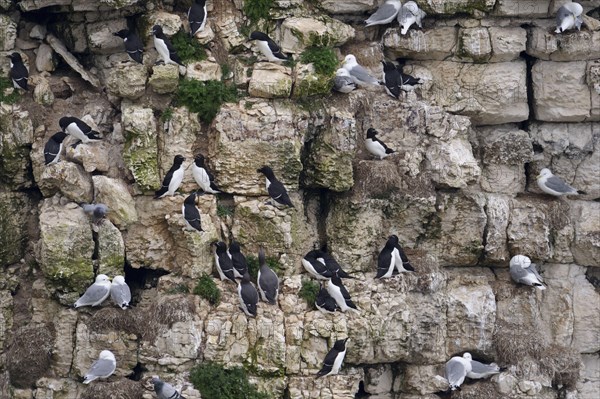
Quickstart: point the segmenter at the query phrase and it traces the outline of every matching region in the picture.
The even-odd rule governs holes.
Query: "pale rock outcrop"
[[[63,160],[55,164],[44,167],[41,175],[37,182],[42,194],[46,197],[50,197],[59,192],[66,197],[77,203],[85,202],[88,203],[92,201],[93,195],[93,188],[91,176],[84,170],[82,166],[68,161]]]
[[[295,74],[292,98],[299,98],[320,95],[326,95],[330,93],[333,85],[332,76],[316,73],[315,69],[313,64],[297,64],[295,68]]]
[[[135,203],[129,191],[128,185],[121,180],[99,175],[92,176],[94,187],[94,197],[96,203],[102,203],[108,206],[109,210],[107,217],[110,221],[120,228],[125,229],[131,224],[137,222],[138,218],[137,212],[135,207]]]
[[[280,45],[284,53],[301,53],[305,48],[316,45],[336,47],[341,45],[354,38],[355,34],[354,28],[338,20],[325,15],[322,15],[315,18],[303,17],[296,17],[286,18],[281,25],[281,36]]]
[[[367,368],[365,371],[365,391],[370,393],[373,395],[383,394],[391,392],[394,378],[392,367],[389,363]]]
[[[460,188],[465,188],[469,184],[477,181],[481,171],[473,155],[470,143],[465,138],[456,138],[449,141],[440,141],[431,145],[425,154],[428,161],[428,168],[432,173],[432,178],[435,184],[443,187]]]
[[[85,80],[95,87],[100,87],[100,82],[98,78],[92,73],[84,68],[79,62],[76,57],[72,55],[62,41],[52,34],[47,34],[46,40],[55,52],[63,58],[65,62]]]
[[[498,2],[498,6],[494,9],[494,14],[499,16],[514,17],[521,16],[529,18],[544,18],[549,16],[550,0],[503,0]],[[552,15],[556,15],[553,12]]]
[[[527,37],[527,32],[525,29],[518,27],[497,27],[491,26],[488,28],[492,49],[492,55],[488,62],[506,62],[515,60],[520,57],[520,53],[526,49]]]
[[[42,43],[38,48],[36,54],[35,64],[37,71],[42,72],[42,71],[51,72],[55,70],[56,64],[54,58],[54,54],[52,49],[47,43]]]
[[[331,376],[315,380],[313,376],[301,377],[292,377],[288,380],[289,394],[289,399],[322,398],[353,399],[358,389],[359,383],[363,378],[363,373],[361,368],[353,368],[347,367],[345,374],[341,374],[336,376]]]
[[[35,88],[33,92],[33,98],[35,102],[43,106],[51,106],[55,100],[55,98],[49,83],[45,76],[41,75],[36,75],[29,80],[29,84],[35,85]]]
[[[507,229],[508,243],[510,254],[526,254],[534,261],[548,259],[552,256],[550,244],[550,231],[551,227],[550,214],[550,205],[535,198],[517,198],[512,200],[510,217]]]
[[[8,51],[14,49],[15,45],[15,41],[17,37],[17,23],[12,20],[7,14],[2,14],[0,17],[0,51]]]
[[[571,245],[572,252],[576,263],[580,265],[600,267],[600,221],[598,217],[600,213],[600,205],[598,202],[582,201],[576,201],[571,207],[571,221],[574,225],[575,236]]]
[[[0,179],[11,188],[16,189],[30,187],[32,182],[28,170],[31,164],[28,147],[33,141],[33,128],[29,113],[14,105],[0,104]]]
[[[486,206],[485,211],[487,218],[487,227],[485,239],[485,256],[486,262],[499,264],[505,266],[511,257],[508,251],[507,244],[507,228],[509,219],[511,202],[508,196],[494,194],[486,195]]]
[[[548,32],[548,29],[540,27],[534,27],[529,30],[527,44],[527,53],[532,56],[540,60],[561,61],[594,60],[600,58],[600,32],[580,31],[576,31],[560,34],[556,34],[553,32]]]
[[[148,81],[149,84],[153,91],[159,94],[164,94],[176,92],[179,82],[179,66],[171,64],[162,64],[160,65],[154,65],[152,69],[152,73]]]
[[[31,202],[25,194],[17,192],[0,192],[0,264],[5,265],[9,265],[18,262],[24,255],[27,233],[27,221],[32,207]]]
[[[91,52],[97,54],[109,54],[115,52],[123,47],[123,39],[113,35],[113,33],[127,28],[127,21],[124,19],[116,19],[112,20],[103,20],[100,22],[86,24],[86,37],[88,42],[88,46]]]
[[[597,393],[600,388],[600,356],[596,354],[582,354],[582,360],[583,366],[580,378],[577,384],[577,389],[582,397],[592,397]]]
[[[154,25],[160,25],[163,29],[164,34],[169,37],[177,33],[182,27],[183,23],[179,15],[173,14],[162,10],[158,10],[148,14],[145,16],[148,28],[148,32],[140,32],[141,35],[151,38],[152,36],[151,30]]]
[[[293,80],[290,68],[273,63],[265,62],[255,63],[248,89],[250,96],[264,98],[286,98],[290,97],[292,88]]]
[[[209,61],[200,61],[198,62],[189,63],[187,66],[186,78],[198,80],[203,81],[216,80],[220,80],[222,76],[222,72],[221,67],[218,63]]]
[[[99,0],[100,3],[109,7],[118,9],[128,7],[135,4],[139,2],[139,0]]]
[[[416,365],[410,364],[403,368],[402,378],[396,378],[394,385],[394,392],[407,392],[413,394],[413,396],[402,394],[401,398],[408,398],[412,399],[421,398],[430,398],[431,393],[447,390],[448,386],[447,380],[439,374],[443,374],[443,367],[431,365]],[[432,396],[432,399],[438,396]]]
[[[80,143],[74,148],[69,145],[64,149],[65,154],[61,156],[73,161],[83,166],[84,170],[89,173],[96,172],[108,172],[113,165],[110,164],[110,158],[111,144],[104,140],[92,143]]]
[[[161,183],[160,176],[158,175],[157,156],[157,132],[156,121],[152,109],[124,102],[122,104],[122,123],[124,134],[126,141],[123,151],[123,157],[126,165],[131,172],[139,188],[144,191],[148,191],[157,189]]]
[[[422,4],[424,9],[429,15],[442,14],[448,14],[465,13],[474,14],[480,11],[485,12],[491,12],[493,9],[496,2],[495,0],[485,0],[481,1],[475,0],[452,0],[448,1],[440,0],[426,0],[426,4]]]
[[[123,238],[118,228],[113,225],[109,220],[104,220],[99,225],[97,230],[98,254],[98,269],[97,274],[105,274],[112,277],[116,275],[123,275],[124,271],[125,257],[125,248]]]
[[[230,50],[247,42],[248,38],[239,32],[238,28],[240,25],[240,23],[234,15],[226,15],[226,16],[216,19],[215,22],[217,33],[217,35],[221,40],[226,49]]]
[[[477,27],[473,28],[464,28],[459,31],[458,47],[456,53],[458,60],[467,60],[470,62],[485,62],[491,57],[492,51],[492,46],[488,30],[484,27]]]
[[[145,91],[146,82],[148,78],[148,72],[144,65],[141,65],[137,63],[128,63],[117,64],[111,67],[107,72],[105,79],[105,83],[109,92],[114,95],[129,99],[136,99],[143,95]]]
[[[327,11],[334,14],[353,13],[371,11],[377,10],[376,9],[378,1],[373,0],[348,0],[344,1],[332,0],[321,0],[320,5]]]
[[[393,60],[399,57],[421,60],[443,60],[450,56],[457,46],[457,30],[453,27],[441,27],[422,31],[412,29],[405,35],[401,35],[399,29],[389,29],[385,31],[382,40],[386,55]]]

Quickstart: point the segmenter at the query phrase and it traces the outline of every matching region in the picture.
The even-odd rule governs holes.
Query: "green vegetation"
[[[197,61],[201,61],[207,59],[207,55],[204,48],[199,44],[197,40],[191,40],[188,33],[183,30],[181,30],[171,37],[171,41],[183,63],[186,64],[189,62]]]
[[[19,94],[17,89],[14,89],[12,93],[7,95],[4,94],[7,89],[13,88],[13,84],[11,79],[3,77],[0,77],[0,102],[7,104],[14,104],[19,98]]]
[[[243,13],[247,16],[251,23],[255,23],[262,19],[269,19],[269,12],[272,6],[273,0],[245,0],[244,3]]]
[[[244,369],[237,367],[230,369],[226,369],[222,366],[218,364],[210,362],[204,362],[193,368],[190,373],[190,380],[194,386],[201,394],[203,399],[270,399],[266,393],[259,392],[255,386],[249,383],[248,378]]]
[[[231,68],[228,63],[224,63],[220,65],[221,67],[222,75],[221,79],[224,80],[228,79],[230,76],[232,72]]]
[[[333,50],[328,47],[308,47],[301,55],[301,61],[306,64],[312,63],[314,66],[317,73],[322,75],[331,76],[337,70],[339,63]]]
[[[175,98],[175,102],[176,106],[186,106],[191,112],[198,113],[200,120],[206,123],[210,123],[216,115],[222,103],[227,102],[232,102],[237,100],[237,89],[220,81],[213,80],[204,82],[191,79],[185,79],[180,82]]]
[[[311,308],[315,307],[316,298],[320,290],[320,287],[318,283],[312,280],[302,280],[302,286],[298,293],[299,296],[304,299]]]
[[[217,306],[220,302],[221,297],[221,293],[219,289],[214,281],[211,277],[204,273],[203,273],[193,291],[193,293],[209,301],[212,305]]]
[[[171,107],[167,107],[162,113],[160,119],[163,123],[171,120],[173,116],[173,108]]]
[[[168,294],[185,294],[189,293],[189,288],[184,284],[179,284],[174,286],[167,291]]]
[[[256,280],[258,275],[258,271],[260,267],[257,257],[253,255],[247,255],[246,258],[248,266],[248,271],[251,277]],[[283,273],[282,267],[277,258],[273,257],[267,256],[265,260],[266,260],[267,266],[273,270],[280,278]]]
[[[223,218],[221,217],[225,217],[233,215],[233,207],[228,206],[220,204],[218,204],[217,207],[217,216]]]

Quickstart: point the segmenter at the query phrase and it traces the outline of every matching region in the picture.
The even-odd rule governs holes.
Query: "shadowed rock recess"
[[[191,39],[187,15],[191,0],[0,0],[0,397],[9,399],[154,398],[152,375],[172,385],[188,399],[215,398],[192,382],[191,370],[202,364],[244,369],[251,383],[271,398],[300,399],[402,399],[433,398],[448,388],[443,365],[452,357],[468,352],[481,362],[496,362],[504,371],[487,380],[467,380],[453,398],[593,399],[600,393],[600,22],[600,6],[593,0],[580,1],[585,13],[582,28],[554,34],[556,10],[568,0],[415,0],[428,16],[402,36],[398,23],[365,27],[365,22],[383,0],[207,0],[208,17],[204,29]],[[239,241],[255,283],[259,247],[281,279],[277,306],[260,301],[255,319],[240,311],[236,284],[218,277],[211,243]],[[361,312],[323,313],[305,300],[311,278],[300,262],[307,252],[324,246],[354,278],[342,280]],[[330,92],[334,73],[348,53],[379,79],[382,59],[404,61],[403,71],[421,79],[423,83],[393,99],[381,86],[361,87],[348,94]],[[108,299],[98,307],[72,307],[98,274],[123,275],[132,291],[131,307],[122,311]],[[44,147],[64,116],[78,117],[100,134],[102,141],[76,144],[74,137],[66,137],[59,163],[44,165]],[[184,199],[198,188],[190,165],[201,152],[221,193],[197,196],[203,231],[187,230],[181,209]],[[379,252],[391,234],[397,235],[415,271],[375,280]],[[537,265],[547,287],[544,291],[512,282],[508,265],[514,255],[526,255]],[[151,29],[158,24],[172,41],[187,67],[158,64]],[[535,179],[544,167],[584,194],[559,198],[543,193]],[[183,182],[176,195],[152,199],[177,154],[185,156]],[[314,379],[334,341],[348,337],[346,356],[340,374]],[[256,170],[268,164],[288,191],[294,207],[276,207],[268,197],[264,176]],[[103,349],[114,353],[117,363],[115,374],[84,386],[83,377]],[[249,36],[252,31],[266,32],[294,61],[269,63]],[[12,92],[8,54],[20,52],[29,71],[29,91]],[[143,64],[132,61],[116,32],[126,28],[136,31],[144,45]],[[369,127],[396,153],[381,160],[370,154],[364,143]],[[324,46],[340,63],[327,59],[307,65],[301,62],[304,50]],[[105,203],[110,211],[97,223],[82,210],[85,203]]]

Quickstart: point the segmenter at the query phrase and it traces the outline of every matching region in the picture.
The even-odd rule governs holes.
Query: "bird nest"
[[[461,386],[461,390],[453,393],[452,399],[505,399],[506,395],[499,393],[496,389],[496,385],[494,382],[487,380],[483,381],[479,380],[475,382],[470,384],[466,383]]]
[[[34,385],[35,382],[47,372],[50,366],[51,358],[51,353],[55,337],[55,332],[52,325],[38,325],[36,326],[26,326],[15,331],[7,352],[7,368],[10,374],[10,380],[12,385],[19,388],[28,388]]]
[[[117,381],[111,382],[95,381],[88,385],[82,395],[81,399],[143,399],[144,388],[141,382],[128,379],[121,379]]]

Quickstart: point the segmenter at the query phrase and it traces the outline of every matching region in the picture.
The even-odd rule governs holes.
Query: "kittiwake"
[[[367,69],[357,63],[355,55],[349,54],[344,58],[343,68],[346,69],[356,84],[361,85],[379,85],[379,81],[369,73]]]
[[[462,357],[458,356],[454,356],[445,364],[446,378],[448,381],[450,390],[454,390],[459,389],[463,382],[464,382],[465,378],[472,368],[471,362],[472,358],[469,352],[465,352]]]
[[[517,255],[512,258],[511,259],[509,264],[511,277],[515,282],[526,285],[535,287],[541,290],[545,290],[546,288],[543,283],[543,279],[539,274],[534,263],[532,263],[529,257],[522,255]]]
[[[91,306],[93,307],[99,305],[110,295],[111,283],[108,277],[103,274],[99,274],[95,279],[95,281],[75,303],[74,306],[76,308],[84,306]]]
[[[582,16],[583,12],[583,7],[578,3],[574,2],[570,2],[563,5],[557,10],[556,19],[556,23],[557,27],[554,33],[561,33],[567,30],[577,28],[579,31],[583,22]]]
[[[396,17],[401,7],[401,0],[386,0],[386,2],[379,7],[377,11],[370,16],[365,22],[367,27],[374,25],[380,25],[387,24],[393,21]]]
[[[560,178],[555,176],[548,168],[542,169],[537,177],[537,183],[540,189],[546,193],[554,196],[573,195],[583,194],[583,192],[577,190],[566,183]]]
[[[485,364],[475,360],[471,360],[471,364],[472,368],[470,372],[467,373],[467,377],[473,379],[483,379],[499,373],[504,370],[495,363]]]
[[[113,278],[110,288],[110,294],[111,298],[116,305],[125,310],[129,306],[131,299],[131,293],[130,289],[125,280],[123,276],[118,275]]]
[[[405,35],[414,22],[422,29],[422,19],[426,17],[426,12],[422,11],[414,1],[409,1],[403,4],[398,15],[398,20],[401,30],[401,35]]]
[[[154,386],[154,390],[158,398],[159,399],[185,399],[172,385],[161,380],[155,376],[151,379]]]
[[[333,80],[333,90],[342,93],[346,94],[356,89],[357,86],[347,70],[343,68],[339,68],[336,72],[336,74]]]
[[[116,359],[114,355],[111,351],[107,350],[101,351],[98,359],[94,362],[89,370],[86,374],[84,379],[83,384],[88,384],[93,381],[99,378],[107,378],[115,372],[116,366]]]

